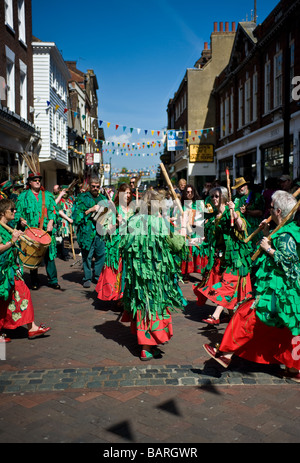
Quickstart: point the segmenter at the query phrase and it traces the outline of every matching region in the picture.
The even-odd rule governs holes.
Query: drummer
[[[13,201],[9,199],[4,199],[0,201],[0,331],[0,343],[6,342],[10,342],[10,338],[7,337],[4,330],[14,330],[19,327],[27,325],[28,331],[28,338],[32,339],[44,336],[51,328],[42,324],[38,326],[34,320],[34,310],[30,292],[23,278],[23,271],[22,266],[18,258],[20,247],[19,241],[23,234],[21,230],[12,229],[9,231],[7,225],[13,222],[15,215],[15,205]]]
[[[42,176],[39,172],[32,172],[28,175],[26,188],[19,196],[16,205],[17,211],[15,215],[16,224],[20,220],[20,224],[23,229],[29,228],[39,228],[48,233],[51,237],[51,243],[45,254],[44,259],[48,280],[48,286],[56,290],[61,288],[58,283],[57,272],[55,261],[57,254],[55,232],[54,224],[56,224],[58,215],[56,211],[56,204],[53,196],[51,192],[47,191],[41,186]],[[33,290],[37,290],[40,286],[40,282],[38,278],[38,269],[30,270],[31,282],[31,286]]]

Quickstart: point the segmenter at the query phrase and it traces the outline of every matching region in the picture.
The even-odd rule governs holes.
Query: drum
[[[36,269],[40,266],[46,252],[51,243],[51,236],[46,232],[38,228],[27,228],[24,235],[34,241],[34,244],[26,244],[23,240],[19,243],[23,253],[19,253],[19,257],[25,267],[31,270]]]

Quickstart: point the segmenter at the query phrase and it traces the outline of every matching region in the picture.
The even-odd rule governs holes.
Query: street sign
[[[184,136],[184,132],[181,131],[171,130],[167,132],[167,147],[168,151],[180,151],[185,149]]]

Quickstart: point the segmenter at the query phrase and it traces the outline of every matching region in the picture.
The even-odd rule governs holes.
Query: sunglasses
[[[11,208],[6,210],[11,212],[12,212],[12,213],[16,211],[16,208]]]
[[[92,188],[96,189],[100,189],[100,186],[98,185],[91,185]]]
[[[214,195],[210,197],[212,198],[212,199],[221,197],[218,195]]]

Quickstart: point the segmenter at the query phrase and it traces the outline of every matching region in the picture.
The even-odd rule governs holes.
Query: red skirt
[[[225,271],[221,271],[221,264],[220,259],[216,259],[213,267],[200,284],[194,287],[194,292],[197,297],[197,305],[201,306],[205,304],[207,299],[227,309],[233,310],[237,304],[251,296],[252,288],[250,274],[245,277],[241,277],[232,273],[228,267]]]
[[[12,330],[24,325],[34,322],[34,311],[30,291],[24,281],[15,278],[15,286],[11,292],[8,301],[0,300],[0,329],[7,329]]]
[[[145,320],[141,318],[141,311],[138,311],[135,319],[133,319],[130,313],[124,311],[121,321],[124,322],[131,322],[131,333],[137,336],[137,341],[139,345],[157,345],[162,344],[170,340],[173,335],[172,317],[169,311],[170,310],[166,310],[166,317],[161,320],[156,315],[156,318],[152,320]]]
[[[123,297],[122,288],[122,261],[120,258],[119,262],[119,266],[117,270],[113,268],[106,266],[103,269],[101,273],[95,289],[98,294],[97,297],[101,300],[109,301],[118,300]]]
[[[207,257],[202,257],[198,255],[193,255],[193,251],[191,245],[189,248],[189,255],[187,260],[182,262],[181,267],[181,271],[183,276],[184,275],[192,273],[201,273],[201,270],[206,267],[207,261]]]
[[[256,314],[256,310],[251,308],[255,299],[250,299],[241,304],[227,326],[220,347],[220,352],[230,352],[240,357],[253,362],[263,364],[282,364],[290,368],[295,368],[300,371],[300,336],[293,336],[289,329],[285,327],[283,328],[272,327],[267,325],[260,321]]]

